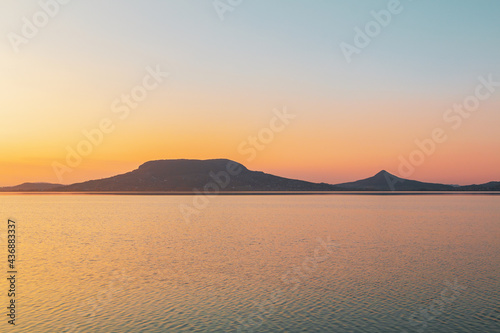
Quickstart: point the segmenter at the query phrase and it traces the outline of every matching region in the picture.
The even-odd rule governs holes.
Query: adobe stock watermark
[[[191,206],[184,204],[179,205],[179,209],[186,223],[190,223],[191,217],[198,214],[209,205],[210,199],[217,195],[222,191],[228,188],[233,177],[237,177],[243,171],[242,167],[231,161],[226,164],[226,169],[216,173],[212,171],[209,175],[212,180],[205,185],[202,190],[195,188]],[[237,151],[242,155],[246,157],[246,161],[251,161],[255,159],[259,151],[263,151],[275,138],[277,133],[281,133],[290,125],[292,120],[296,118],[296,115],[287,112],[287,108],[283,106],[283,110],[273,109],[273,116],[269,122],[269,126],[263,128],[254,135],[251,135],[245,140],[238,145]]]
[[[127,274],[123,270],[120,272],[113,272],[113,276],[107,284],[106,288],[96,291],[95,295],[91,299],[87,301],[88,309],[79,311],[80,315],[86,319],[84,324],[88,325],[95,320],[95,316],[107,306],[112,303],[114,298],[118,296],[120,292],[124,289],[124,286],[129,285],[137,280],[135,278]],[[78,323],[74,323],[66,327],[65,332],[72,333],[80,332]]]
[[[478,79],[479,83],[476,87],[473,94],[469,95],[459,104],[455,104],[450,108],[445,111],[442,117],[445,123],[449,124],[451,130],[456,131],[461,127],[464,119],[470,118],[472,114],[480,109],[481,103],[492,97],[500,85],[500,81],[495,81],[491,73],[487,77],[481,76]],[[436,152],[438,145],[442,144],[448,140],[448,134],[450,129],[446,130],[441,127],[436,127],[431,132],[429,137],[422,140],[415,139],[416,148],[406,156],[399,155],[398,176],[406,178],[410,177],[415,171],[417,167],[422,165],[426,159]],[[399,180],[393,180],[389,183],[393,185]]]
[[[355,33],[352,44],[342,41],[339,46],[348,64],[352,63],[352,58],[355,54],[357,55],[371,43],[373,39],[380,35],[383,29],[387,27],[392,21],[394,16],[401,14],[404,8],[400,1],[401,0],[391,0],[386,4],[386,9],[382,9],[378,11],[372,10],[370,13],[373,18],[364,25],[363,29],[357,26],[353,28]],[[412,0],[406,0],[411,2]]]
[[[256,158],[259,151],[263,151],[275,138],[276,134],[283,132],[286,128],[296,117],[296,115],[288,113],[285,106],[281,111],[277,109],[273,110],[274,117],[272,117],[269,123],[269,126],[263,128],[255,135],[251,135],[238,146],[238,151],[241,155],[246,156],[246,161],[251,162]]]
[[[461,293],[468,288],[459,284],[456,277],[453,284],[445,279],[444,283],[445,287],[441,292],[439,297],[433,300],[426,306],[421,308],[417,311],[413,312],[408,318],[410,326],[415,327],[416,332],[423,333],[428,326],[429,322],[434,320],[444,312],[446,305],[453,303]],[[408,333],[408,330],[402,330],[401,333]]]
[[[272,292],[268,298],[261,302],[252,302],[256,310],[244,318],[239,316],[235,319],[239,324],[237,332],[247,331],[252,332],[263,324],[267,316],[268,320],[275,312],[275,307],[286,300],[285,294],[297,291],[300,286],[315,273],[321,263],[325,261],[331,256],[333,252],[332,248],[340,246],[337,243],[332,241],[329,235],[325,241],[319,237],[317,240],[319,244],[314,250],[313,256],[308,256],[302,261],[301,265],[295,266],[288,270],[281,276],[281,282],[285,285]]]
[[[145,100],[149,94],[160,86],[170,74],[161,70],[160,65],[156,65],[156,68],[146,67],[146,74],[140,83],[132,88],[129,93],[125,93],[115,99],[110,106],[111,112],[117,116],[118,120],[113,119],[109,117],[104,117],[98,122],[97,126],[88,130],[83,128],[82,133],[83,138],[74,147],[66,146],[66,157],[64,162],[54,161],[52,164],[53,171],[61,184],[63,181],[63,175],[71,172],[81,164],[84,157],[89,156],[95,149],[103,143],[105,135],[111,133],[115,130],[117,122],[119,120],[123,121],[128,118],[132,111],[138,108],[141,102]]]
[[[239,6],[243,3],[243,0],[214,0],[212,3],[215,10],[220,20],[223,21],[225,20],[225,16],[227,12],[232,12]]]
[[[29,18],[25,16],[21,17],[22,25],[20,31],[20,33],[10,32],[6,35],[15,53],[20,53],[20,46],[28,43],[39,34],[40,30],[47,26],[50,21],[59,14],[61,7],[72,1],[73,0],[40,0],[38,4],[40,8]]]

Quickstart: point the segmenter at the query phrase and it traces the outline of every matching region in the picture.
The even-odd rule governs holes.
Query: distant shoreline
[[[172,195],[192,195],[197,193],[207,195],[219,194],[226,195],[248,195],[331,194],[346,193],[367,194],[374,193],[379,194],[396,193],[401,194],[421,192],[443,193],[478,192],[486,193],[493,192],[500,192],[500,181],[492,181],[484,184],[460,185],[454,185],[424,182],[400,178],[383,170],[371,177],[352,182],[336,184],[316,183],[295,179],[286,178],[258,171],[252,171],[237,162],[226,159],[196,160],[176,159],[178,160],[158,160],[145,162],[136,169],[129,172],[102,179],[90,180],[85,182],[66,185],[51,183],[25,183],[14,186],[0,188],[0,192],[49,192],[109,194]]]
[[[496,191],[313,191],[302,191],[286,192],[272,191],[264,192],[256,191],[254,192],[220,192],[216,194],[214,192],[213,196],[221,195],[230,196],[235,196],[276,195],[276,196],[283,195],[500,195],[500,192]],[[0,192],[0,195],[137,195],[135,196],[144,195],[155,196],[159,195],[172,196],[191,196],[202,195],[191,192],[168,192],[140,191],[136,192],[132,191],[98,192],[87,192],[83,191],[77,192],[62,192],[58,191],[54,192],[46,191],[29,191],[25,192],[19,191],[14,191],[12,192]]]

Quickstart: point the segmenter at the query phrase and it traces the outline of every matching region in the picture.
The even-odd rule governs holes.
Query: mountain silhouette
[[[162,160],[146,162],[137,169],[127,173],[104,179],[89,181],[61,187],[56,190],[61,191],[163,191],[170,192],[174,191],[185,192],[204,191],[206,186],[209,193],[217,190],[224,191],[335,191],[337,187],[325,183],[320,184],[280,177],[257,171],[251,171],[241,164],[227,159],[199,160],[182,160]]]
[[[491,182],[487,183],[478,185],[472,185],[462,186],[461,185],[460,190],[467,191],[500,191],[500,182]]]
[[[500,182],[492,182],[476,185],[458,186],[423,182],[400,178],[384,170],[371,177],[356,181],[334,185],[323,183],[316,183],[281,177],[258,171],[251,171],[242,164],[226,159],[197,160],[191,159],[178,159],[174,160],[159,160],[146,162],[137,169],[126,173],[107,178],[66,185],[43,183],[25,183],[17,186],[0,188],[0,192],[39,191],[62,192],[164,192],[210,193],[222,191],[227,192],[293,192],[308,191],[312,192],[331,191],[500,191]]]
[[[339,184],[336,186],[346,189],[356,191],[456,191],[457,187],[450,185],[432,183],[428,183],[405,179],[395,176],[384,170],[383,170],[372,177],[352,182]]]
[[[43,183],[24,183],[19,185],[7,187],[0,187],[0,191],[8,192],[23,191],[45,191],[52,190],[54,189],[62,186],[61,184]]]

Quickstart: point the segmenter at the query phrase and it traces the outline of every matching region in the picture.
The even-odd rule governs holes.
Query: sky
[[[127,172],[150,160],[186,158],[198,159],[225,158],[235,160],[254,170],[316,182],[339,183],[369,177],[384,169],[400,177],[452,184],[469,184],[500,180],[500,23],[500,2],[495,0],[469,1],[396,0],[384,1],[320,0],[315,1],[215,0],[136,0],[58,0],[2,0],[0,7],[0,187],[29,182],[73,183]]]

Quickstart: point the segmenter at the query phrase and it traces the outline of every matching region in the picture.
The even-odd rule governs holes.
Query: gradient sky
[[[121,0],[73,0],[62,7],[37,34],[15,52],[8,37],[10,32],[21,35],[24,17],[30,19],[41,9],[38,0],[4,0],[0,5],[0,186],[36,181],[60,182],[53,170],[53,162],[65,163],[66,147],[75,148],[84,138],[82,131],[95,128],[103,118],[112,119],[115,128],[79,165],[63,176],[63,184],[105,177],[131,170],[148,160],[182,158],[231,158],[252,169],[312,181],[336,183],[368,177],[383,169],[398,175],[399,155],[407,158],[417,147],[414,141],[430,138],[433,129],[441,127],[449,137],[408,177],[417,180],[459,184],[479,183],[500,179],[500,88],[455,130],[442,118],[446,110],[475,92],[479,77],[491,75],[500,82],[500,2],[496,0],[468,1],[401,0],[402,11],[347,64],[339,45],[343,42],[354,44],[355,27],[363,28],[373,18],[369,12],[385,9],[390,1],[354,1],[350,0],[286,1],[247,0],[226,13],[222,22],[210,0],[143,1]],[[113,101],[142,82],[147,67],[158,66],[171,75],[123,120],[110,110]],[[269,125],[274,110],[284,108],[297,117],[250,161],[237,150],[240,144]]]

